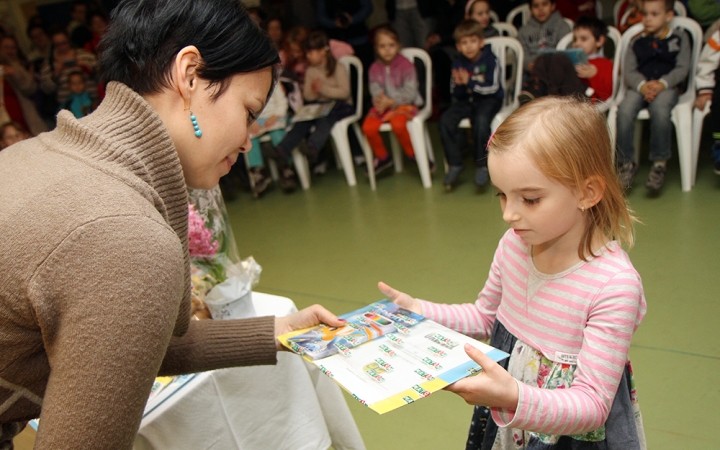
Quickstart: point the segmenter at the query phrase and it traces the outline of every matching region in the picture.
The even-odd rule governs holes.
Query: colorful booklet
[[[278,338],[283,344],[312,363],[360,402],[380,415],[425,397],[461,379],[479,372],[481,367],[468,357],[463,348],[466,342],[482,351],[492,359],[498,361],[507,358],[508,354],[450,329],[405,309],[386,299],[338,317],[348,320],[346,326],[337,328],[322,325],[285,334]]]
[[[541,49],[539,53],[550,54],[560,52],[564,53],[568,56],[571,61],[573,65],[587,64],[588,60],[587,56],[583,50],[579,48],[570,48],[565,50],[547,49]]]
[[[293,123],[318,119],[327,116],[332,110],[335,104],[335,100],[330,102],[305,104],[292,118],[291,122]]]

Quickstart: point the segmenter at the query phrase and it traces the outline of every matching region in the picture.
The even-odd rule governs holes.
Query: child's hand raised
[[[462,379],[444,388],[460,396],[469,404],[505,408],[513,410],[517,407],[519,393],[517,383],[509,373],[498,364],[479,350],[469,344],[465,344],[464,348],[469,357],[479,364],[483,368],[482,372],[475,376]]]
[[[418,300],[405,293],[399,291],[382,282],[378,282],[378,289],[392,301],[401,307],[418,314],[422,314],[422,308]]]

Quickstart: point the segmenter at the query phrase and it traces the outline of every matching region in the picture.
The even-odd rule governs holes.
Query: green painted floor
[[[319,302],[335,313],[345,313],[383,297],[375,286],[380,279],[419,298],[451,303],[474,301],[486,278],[496,244],[506,229],[494,191],[476,191],[470,169],[463,174],[466,181],[451,193],[443,192],[441,168],[435,175],[433,189],[423,189],[415,166],[379,179],[377,192],[370,191],[367,179],[360,174],[357,187],[348,187],[341,171],[333,170],[323,177],[313,179],[312,189],[287,195],[275,189],[257,201],[245,193],[227,204],[241,255],[253,255],[264,268],[258,291],[291,297],[300,308]],[[637,243],[630,255],[643,280],[648,306],[648,313],[634,338],[631,351],[649,450],[683,450],[717,448],[717,427],[720,423],[720,300],[718,293],[720,264],[720,177],[714,174],[705,150],[698,169],[697,184],[691,193],[681,193],[677,159],[671,162],[666,188],[658,198],[648,198],[642,183],[650,168],[644,163],[628,200],[644,224],[637,226]],[[369,449],[463,448],[472,408],[451,393],[439,392],[427,399],[380,416],[348,397],[348,403]]]

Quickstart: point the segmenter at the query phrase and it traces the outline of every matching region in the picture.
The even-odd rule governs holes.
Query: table
[[[259,366],[218,370],[199,374],[151,412],[143,419],[135,441],[134,450],[160,449],[187,450],[220,449],[269,449],[278,450],[327,449],[332,445],[336,450],[365,449],[363,441],[339,387],[316,368],[295,354],[279,352],[277,366]],[[298,310],[289,298],[253,292],[252,299],[257,316],[270,315],[283,316]]]

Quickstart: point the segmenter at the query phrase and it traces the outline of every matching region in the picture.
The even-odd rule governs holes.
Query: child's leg
[[[332,128],[337,121],[352,114],[354,111],[354,107],[342,101],[337,101],[329,115],[321,118],[314,121],[315,131],[308,137],[307,141],[310,152],[316,154],[325,146],[330,135]]]
[[[447,161],[450,166],[462,167],[462,145],[464,141],[464,130],[459,128],[459,124],[464,118],[469,117],[472,111],[469,102],[459,102],[452,105],[442,114],[439,125],[441,137]]]
[[[260,141],[259,136],[251,139],[252,146],[250,151],[247,154],[248,166],[249,168],[262,167],[264,166],[264,162],[261,150]]]
[[[309,121],[297,122],[292,127],[286,134],[282,141],[275,146],[279,157],[279,163],[284,164],[289,160],[292,151],[302,140],[308,133],[316,121],[314,120]]]
[[[406,155],[411,158],[414,158],[414,152],[410,135],[406,126],[408,119],[404,114],[398,114],[390,120],[391,127],[403,149]]]
[[[486,152],[487,143],[490,136],[491,122],[494,117],[502,105],[502,99],[484,99],[483,101],[473,104],[473,113],[471,118],[472,124],[472,129],[474,141],[473,146],[475,163],[476,167],[487,167]]]
[[[379,129],[383,123],[381,119],[369,116],[363,121],[362,129],[376,157],[383,160],[389,157],[381,135]]]
[[[626,91],[625,96],[618,108],[617,123],[617,144],[618,150],[617,161],[618,165],[634,162],[635,158],[635,151],[633,139],[634,138],[635,122],[638,112],[647,106],[642,94],[635,90],[630,89]]]
[[[679,93],[674,89],[665,89],[657,94],[654,100],[649,104],[648,108],[650,115],[650,160],[657,162],[663,162],[668,160],[671,155],[671,148],[672,128],[671,114],[672,108],[678,103]]]

